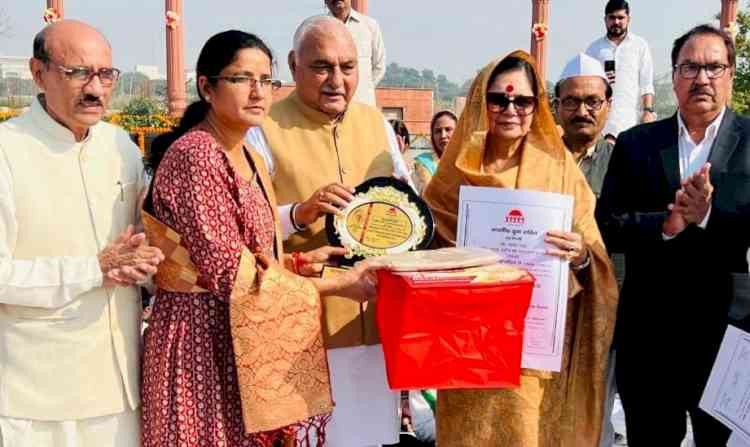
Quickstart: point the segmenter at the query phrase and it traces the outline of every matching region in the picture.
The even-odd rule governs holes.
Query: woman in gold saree
[[[487,65],[473,82],[467,104],[437,172],[423,195],[436,216],[438,245],[444,246],[455,245],[459,188],[464,185],[533,190],[573,195],[575,200],[572,232],[549,232],[546,237],[549,255],[563,257],[570,261],[569,297],[562,365],[559,373],[522,369],[521,384],[517,389],[482,390],[448,390],[439,392],[437,412],[438,445],[454,447],[471,446],[538,447],[577,447],[598,446],[605,395],[606,364],[613,331],[617,299],[617,290],[612,268],[594,218],[595,198],[574,160],[563,145],[549,108],[543,82],[539,77],[530,56],[520,50]]]

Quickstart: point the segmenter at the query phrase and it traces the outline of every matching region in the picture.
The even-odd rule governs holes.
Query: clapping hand
[[[112,243],[99,253],[98,257],[101,270],[104,276],[103,287],[129,286],[145,280],[148,275],[156,273],[157,266],[165,257],[159,248],[151,247],[146,244],[145,233],[135,233],[133,226],[129,225],[127,229]]]
[[[714,188],[710,180],[710,163],[706,163],[699,171],[689,176],[686,180],[682,182],[682,188],[675,193],[675,198],[674,202],[668,206],[670,213],[669,217],[664,221],[663,232],[669,236],[675,236],[684,230],[688,224],[700,224],[706,217],[710,209],[713,192]]]
[[[699,171],[693,174],[684,181],[676,199],[675,207],[685,218],[688,223],[699,224],[704,220],[710,208],[714,188],[710,180],[710,163],[706,163]]]

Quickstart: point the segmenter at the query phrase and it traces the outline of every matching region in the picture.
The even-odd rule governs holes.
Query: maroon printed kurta
[[[247,181],[236,174],[219,144],[208,132],[194,129],[181,137],[167,151],[154,178],[153,191],[153,211],[159,220],[182,235],[182,242],[200,274],[198,284],[210,293],[189,294],[158,291],[144,342],[142,401],[142,447],[228,447],[272,445],[282,432],[249,436],[244,434],[238,384],[230,332],[228,300],[233,286],[243,245],[253,252],[274,255],[274,223],[272,210],[257,179]]]

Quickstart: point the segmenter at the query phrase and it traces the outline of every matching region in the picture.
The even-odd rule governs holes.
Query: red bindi
[[[508,93],[512,93],[514,90],[514,88],[512,84],[510,84],[506,86],[506,92]]]

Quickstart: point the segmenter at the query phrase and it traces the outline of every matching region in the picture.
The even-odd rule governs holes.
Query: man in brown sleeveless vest
[[[253,128],[248,135],[248,142],[264,156],[272,176],[285,235],[289,235],[285,243],[285,252],[306,251],[327,244],[322,216],[348,204],[355,186],[372,177],[393,175],[409,178],[391,128],[376,108],[352,100],[358,82],[357,51],[350,33],[341,22],[325,15],[309,18],[299,26],[294,37],[294,48],[289,55],[289,63],[296,85],[295,91],[288,97],[274,104],[262,128]],[[336,408],[326,436],[327,446],[357,447],[398,442],[399,422],[397,415],[398,394],[387,389],[382,351],[374,321],[374,307],[372,303],[359,304],[347,298],[324,296],[324,330]]]

